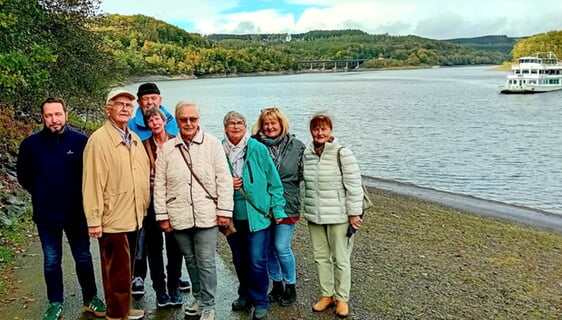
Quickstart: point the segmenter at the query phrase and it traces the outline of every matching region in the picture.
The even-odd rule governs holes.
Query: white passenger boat
[[[508,94],[516,94],[539,93],[560,90],[562,90],[562,62],[559,62],[556,56],[553,52],[548,52],[544,53],[537,53],[536,56],[519,57],[519,63],[512,66],[512,73],[507,76],[507,80],[505,84],[500,86],[501,93]]]

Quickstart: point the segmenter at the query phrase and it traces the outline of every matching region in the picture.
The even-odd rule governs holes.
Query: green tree
[[[117,63],[99,36],[91,31],[89,27],[90,19],[96,14],[98,0],[44,0],[39,2],[31,0],[0,0],[2,22],[0,26],[0,104],[8,106],[15,106],[16,110],[28,114],[43,100],[48,96],[59,96],[67,100],[70,107],[80,114],[87,115],[93,110],[99,110],[107,89],[111,84],[123,79]]]

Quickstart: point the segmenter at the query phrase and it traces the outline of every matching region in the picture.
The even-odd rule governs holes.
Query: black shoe
[[[261,320],[266,318],[268,311],[268,309],[266,308],[256,308],[254,311],[253,316],[253,320]]]
[[[140,277],[134,277],[132,281],[132,295],[142,296],[145,292],[144,285],[144,280]]]
[[[247,310],[250,308],[250,304],[248,300],[246,298],[240,297],[239,298],[235,300],[232,304],[232,310],[234,311],[238,311]]]
[[[286,284],[285,286],[285,290],[280,302],[278,303],[282,306],[288,306],[292,304],[296,301],[297,297],[295,284]]]
[[[160,307],[165,307],[171,305],[171,303],[170,298],[166,292],[167,291],[162,291],[157,293],[157,298],[156,296],[157,302],[157,306]]]
[[[179,290],[184,291],[189,291],[191,289],[191,285],[189,281],[185,280],[179,279],[178,283],[179,285]]]
[[[269,301],[271,302],[275,302],[280,301],[283,295],[285,290],[282,281],[273,281],[273,285],[272,289],[268,295]]]
[[[181,295],[179,291],[179,289],[170,289],[169,292],[170,300],[170,304],[173,306],[181,306],[183,302],[182,296]]]

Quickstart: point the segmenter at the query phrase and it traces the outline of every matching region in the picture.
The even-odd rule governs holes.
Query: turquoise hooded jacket
[[[242,178],[244,191],[252,204],[240,197],[235,196],[235,210],[246,207],[250,232],[256,232],[268,228],[271,224],[271,219],[269,219],[252,206],[254,205],[264,212],[272,214],[274,219],[289,217],[284,211],[285,203],[283,186],[273,160],[272,160],[266,147],[255,139],[251,138],[248,141],[244,162]],[[244,201],[244,205],[239,205],[238,201]]]

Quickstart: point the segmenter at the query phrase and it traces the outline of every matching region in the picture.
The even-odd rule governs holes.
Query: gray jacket
[[[278,171],[284,188],[284,197],[286,201],[285,212],[289,217],[296,217],[300,216],[301,203],[300,202],[300,183],[302,180],[302,157],[305,147],[304,143],[300,140],[296,139],[294,135],[289,135],[289,141],[287,145],[287,149],[284,153],[278,167]]]

